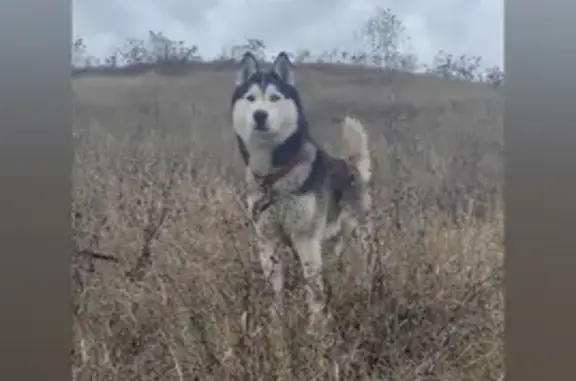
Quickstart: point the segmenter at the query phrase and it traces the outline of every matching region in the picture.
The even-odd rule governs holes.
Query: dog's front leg
[[[260,239],[258,243],[259,247],[259,251],[260,261],[265,279],[269,282],[274,293],[274,302],[272,308],[272,313],[274,317],[281,315],[281,309],[283,306],[283,289],[284,281],[283,264],[281,259],[277,254],[277,244],[270,240]]]
[[[301,263],[304,277],[306,282],[307,300],[308,307],[310,311],[312,321],[317,320],[324,309],[325,305],[324,285],[322,275],[321,239],[316,236],[297,236],[292,238],[292,243]]]

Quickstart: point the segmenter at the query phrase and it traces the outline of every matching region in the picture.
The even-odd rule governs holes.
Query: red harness
[[[256,200],[252,207],[252,218],[255,222],[258,219],[259,215],[274,203],[276,199],[276,194],[272,188],[274,184],[289,173],[297,165],[301,162],[303,154],[299,153],[292,158],[287,164],[271,172],[264,175],[253,173],[255,179],[258,184],[260,189],[263,193],[263,196]]]
[[[318,151],[317,156],[312,166],[312,172],[309,177],[295,193],[300,193],[310,188],[311,184],[310,182],[315,181],[316,177],[313,172],[322,165],[321,161],[326,165],[330,181],[332,188],[335,193],[336,202],[339,202],[344,189],[354,181],[354,177],[346,160],[339,158],[332,158]],[[276,170],[265,175],[254,174],[255,179],[264,195],[256,201],[252,207],[252,217],[255,222],[258,219],[259,215],[275,202],[277,194],[272,189],[273,185],[287,174],[302,161],[302,154],[297,154],[286,165]]]

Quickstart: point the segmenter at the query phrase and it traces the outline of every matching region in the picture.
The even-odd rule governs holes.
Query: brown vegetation
[[[203,65],[184,77],[168,77],[152,74],[127,77],[85,76],[73,80],[75,149],[73,222],[76,251],[73,267],[74,344],[71,358],[74,380],[407,380],[487,381],[503,379],[503,332],[502,270],[503,240],[501,195],[502,175],[502,95],[489,86],[402,73],[395,74],[335,65],[302,65],[296,74],[314,134],[329,150],[337,151],[340,140],[338,120],[346,114],[358,116],[368,127],[377,168],[373,190],[378,203],[373,217],[379,228],[375,243],[379,260],[371,293],[361,293],[349,275],[351,266],[330,262],[326,273],[330,286],[329,307],[335,317],[328,336],[317,337],[303,330],[300,277],[293,277],[285,324],[280,330],[265,324],[268,298],[254,253],[251,230],[241,206],[242,187],[236,149],[228,120],[233,71]]]

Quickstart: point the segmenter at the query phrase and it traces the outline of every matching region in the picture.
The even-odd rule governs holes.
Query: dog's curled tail
[[[368,144],[368,137],[365,129],[362,123],[357,119],[350,116],[346,116],[343,121],[343,144],[342,155],[345,160],[357,170],[361,180],[365,183],[370,180],[372,173],[372,168],[370,154]]]

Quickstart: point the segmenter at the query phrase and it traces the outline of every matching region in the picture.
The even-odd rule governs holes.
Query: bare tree
[[[194,55],[198,50],[197,45],[187,46],[183,40],[175,41],[167,37],[160,32],[149,31],[148,43],[151,56],[153,61],[158,62],[187,62],[198,59]]]
[[[460,79],[470,81],[481,80],[482,78],[480,71],[482,61],[481,57],[475,56],[470,56],[463,54],[457,57],[442,50],[435,55],[432,65],[427,71],[444,78],[455,79]]]
[[[136,65],[145,63],[150,62],[150,56],[147,48],[144,41],[139,39],[129,38],[125,43],[123,47],[119,49],[118,53],[124,63],[128,65]]]
[[[308,62],[311,58],[311,53],[309,50],[305,49],[299,49],[301,50],[297,50],[295,54],[295,62],[298,63]]]
[[[94,56],[89,54],[85,41],[81,38],[76,38],[72,44],[72,61],[71,63],[74,68],[87,68],[92,67],[99,64],[99,60]]]
[[[85,43],[82,38],[76,38],[72,45],[72,65],[75,67],[80,67],[84,65],[87,53],[87,48]]]
[[[254,38],[248,38],[245,43],[232,46],[230,54],[232,59],[237,60],[241,59],[245,52],[250,52],[255,55],[257,59],[262,60],[262,61],[266,59],[266,46],[263,40],[258,39]]]
[[[487,69],[484,74],[484,81],[489,83],[495,87],[499,87],[502,85],[504,78],[504,71],[498,66],[494,66],[492,67]]]
[[[388,8],[377,7],[374,16],[367,21],[360,32],[360,40],[370,56],[372,63],[378,66],[396,66],[394,62],[399,58],[399,49],[402,42],[408,41],[405,27],[400,19]]]

